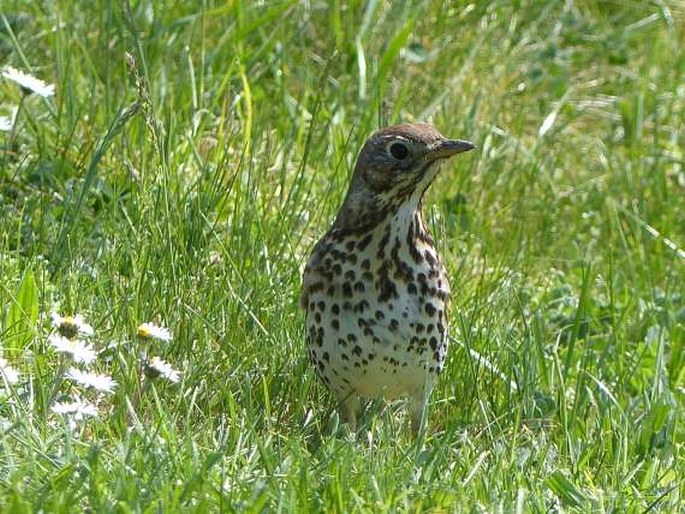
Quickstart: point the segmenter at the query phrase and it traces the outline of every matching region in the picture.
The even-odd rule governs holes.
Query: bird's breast
[[[429,234],[418,224],[402,228],[388,224],[368,233],[332,238],[327,242],[316,267],[309,270],[311,287],[308,297],[307,321],[311,359],[317,361],[323,377],[328,366],[353,376],[358,388],[365,383],[368,389],[359,392],[368,396],[394,396],[419,385],[405,380],[421,381],[424,376],[437,374],[442,368],[447,348],[447,326],[445,310],[449,294],[447,278]],[[342,380],[338,375],[329,380]],[[380,388],[373,394],[373,387]]]

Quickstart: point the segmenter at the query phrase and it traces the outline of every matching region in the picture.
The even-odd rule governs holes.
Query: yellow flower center
[[[137,328],[137,335],[144,338],[147,338],[151,337],[151,333],[149,329],[147,327],[141,326]]]

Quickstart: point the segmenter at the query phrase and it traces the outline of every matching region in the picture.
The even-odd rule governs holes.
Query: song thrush
[[[405,124],[385,128],[376,132],[367,140],[358,157],[350,187],[343,204],[331,228],[315,246],[304,270],[301,304],[305,310],[309,355],[317,374],[338,400],[341,416],[355,430],[359,396],[370,398],[409,396],[412,429],[418,431],[423,418],[426,401],[445,360],[448,342],[446,308],[450,292],[447,276],[421,212],[422,197],[436,176],[440,163],[453,155],[473,149],[474,145],[467,141],[447,139],[429,124]]]

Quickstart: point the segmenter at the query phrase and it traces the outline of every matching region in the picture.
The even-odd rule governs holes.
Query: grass
[[[685,508],[685,403],[685,138],[685,9],[681,2],[377,2],[65,2],[43,3],[6,0],[0,12],[0,52],[3,62],[57,85],[54,98],[25,95],[12,81],[0,80],[0,109],[21,105],[11,131],[0,132],[0,336],[2,355],[21,377],[0,389],[0,509],[9,512],[337,511],[674,512]],[[357,440],[331,435],[336,423],[333,401],[308,368],[302,318],[297,306],[301,269],[309,249],[331,221],[342,200],[359,145],[380,124],[431,119],[444,134],[473,140],[480,148],[446,166],[424,204],[452,280],[452,346],[447,367],[432,397],[429,431],[423,441],[412,440],[402,408],[375,403],[367,406]],[[96,331],[90,341],[100,353],[90,368],[117,381],[113,395],[87,390],[62,375],[69,363],[48,344],[51,312],[83,315]],[[141,354],[161,356],[182,373],[179,384],[143,375]],[[79,420],[52,412],[53,404],[79,396],[98,405],[99,415]],[[136,326],[148,320],[169,327],[174,340],[164,343],[136,337]]]

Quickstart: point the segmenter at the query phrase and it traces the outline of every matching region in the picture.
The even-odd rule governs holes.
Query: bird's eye
[[[392,156],[398,160],[402,160],[406,158],[409,154],[409,150],[406,144],[399,142],[394,142],[389,147],[389,151]]]

